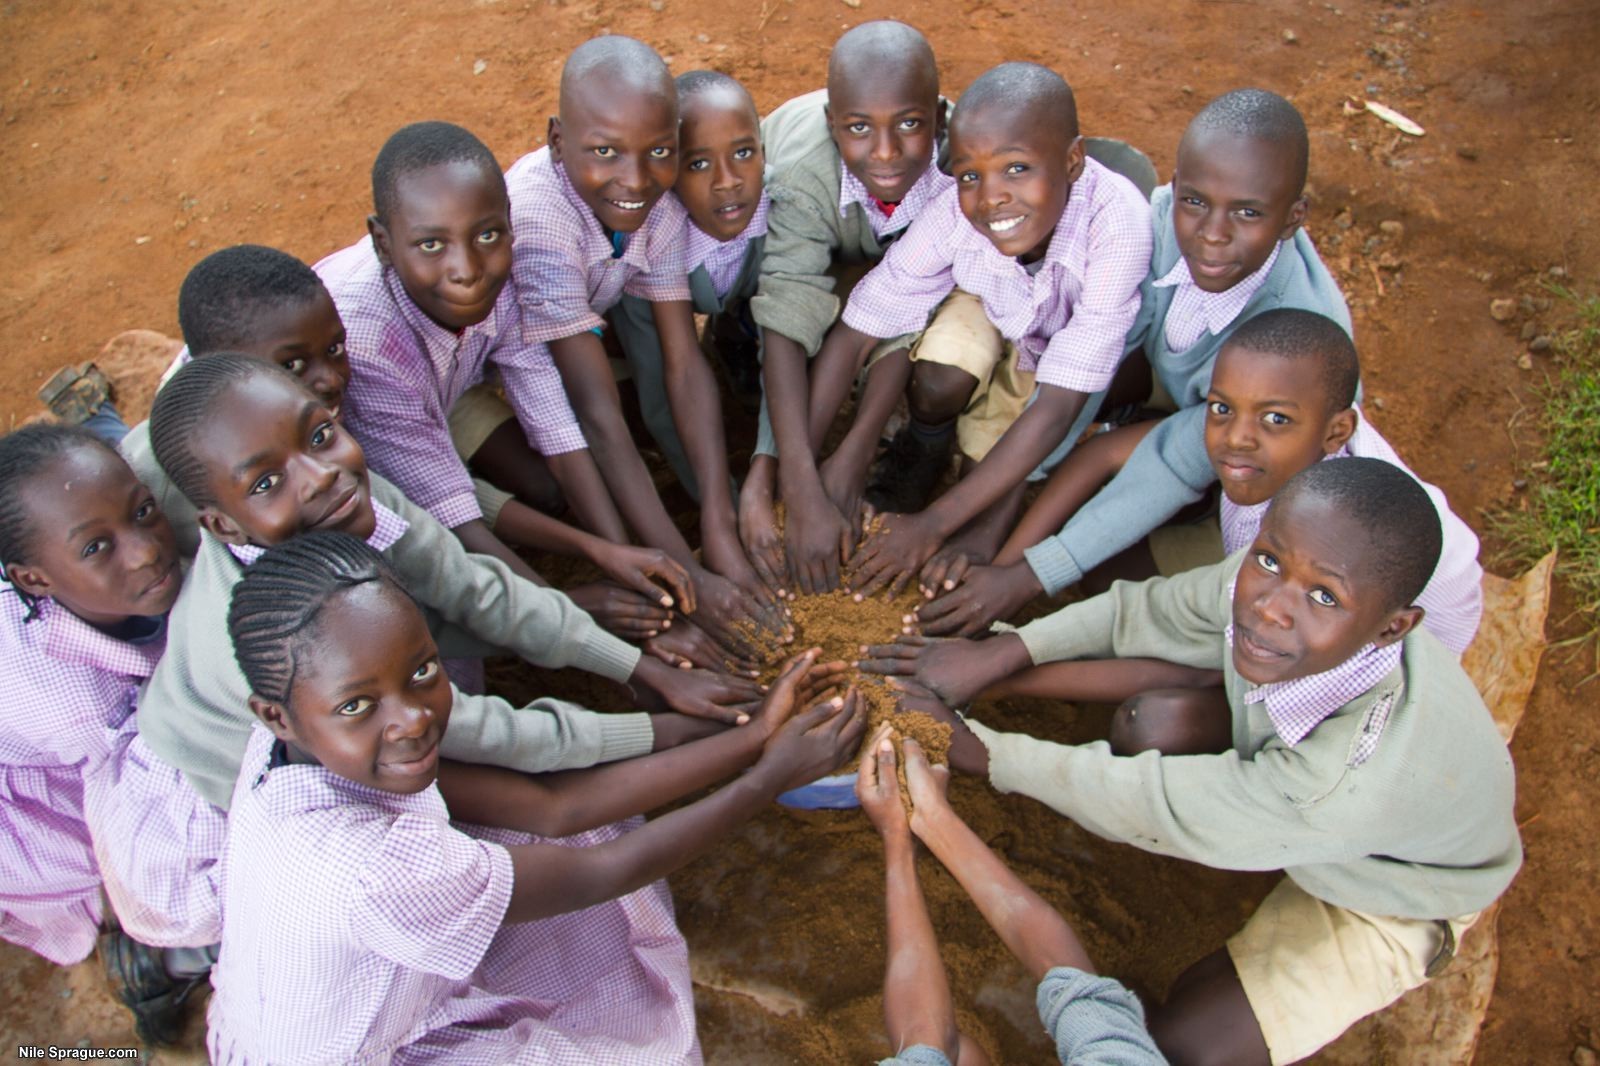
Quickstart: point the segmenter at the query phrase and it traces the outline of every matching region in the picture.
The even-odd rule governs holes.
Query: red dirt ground
[[[1167,173],[1183,123],[1211,95],[1243,84],[1270,87],[1294,98],[1313,131],[1311,230],[1352,300],[1372,417],[1421,475],[1444,486],[1459,512],[1481,528],[1481,510],[1515,499],[1516,465],[1536,449],[1524,404],[1543,367],[1517,361],[1554,314],[1537,282],[1556,273],[1589,292],[1600,278],[1600,236],[1593,219],[1600,8],[1593,0],[1536,0],[1516,4],[1126,0],[1097,4],[908,0],[767,0],[742,6],[689,0],[551,2],[417,0],[311,5],[261,0],[150,5],[114,0],[66,6],[14,0],[0,8],[7,58],[0,81],[0,149],[6,157],[0,236],[16,263],[0,283],[0,330],[8,370],[0,384],[0,413],[9,425],[38,413],[33,391],[60,364],[92,357],[106,337],[133,326],[176,334],[175,291],[187,268],[204,253],[241,240],[277,245],[310,261],[361,236],[370,160],[387,134],[405,121],[442,117],[473,127],[507,163],[541,143],[561,58],[578,41],[602,31],[626,32],[653,42],[677,71],[713,65],[742,78],[764,110],[819,84],[828,47],[842,29],[868,18],[901,17],[928,32],[952,95],[993,62],[1025,58],[1055,66],[1076,86],[1086,132],[1133,140]],[[1593,660],[1549,655],[1514,747],[1528,860],[1500,918],[1501,974],[1478,1059],[1485,1063],[1561,1062],[1600,1041],[1599,916],[1591,809],[1600,754],[1595,685],[1577,687]],[[0,1041],[127,1034],[86,968],[57,973],[9,948],[0,952]],[[857,952],[811,964],[847,965],[870,984],[882,963],[876,900],[866,902]],[[695,928],[696,901],[679,888],[691,941],[715,964],[757,949]],[[1055,885],[1075,884],[1078,841],[1011,841],[1061,873]],[[705,1010],[707,1046],[721,1062],[752,1060],[714,1001]],[[1414,117],[1428,133],[1412,140],[1342,102],[1372,96]],[[745,880],[761,906],[820,907],[826,883],[799,884],[781,901]],[[831,822],[793,836],[810,847],[834,837],[876,863],[855,829]],[[1161,984],[1182,962],[1144,944],[1138,977]],[[1096,926],[1094,948],[1132,931],[1159,933],[1131,915]],[[1502,295],[1528,298],[1509,324],[1490,319],[1489,301]],[[867,1034],[877,1023],[862,1002],[838,1032]],[[772,815],[739,843],[753,857],[780,816]],[[1192,888],[1236,892],[1240,881],[1196,875]],[[871,1043],[832,1046],[864,1061]],[[959,983],[965,946],[946,950]],[[1558,596],[1552,634],[1571,606]]]

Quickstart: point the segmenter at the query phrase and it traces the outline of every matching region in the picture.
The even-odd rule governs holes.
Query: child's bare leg
[[[1010,565],[1021,561],[1025,550],[1053,535],[1121,469],[1136,446],[1157,423],[1153,421],[1127,426],[1093,436],[1072,450],[1051,475],[1043,489],[994,558],[995,565]]]
[[[1114,715],[1108,737],[1113,753],[1121,757],[1152,750],[1168,755],[1217,754],[1232,747],[1232,716],[1224,689],[1218,684],[1203,688],[1163,688],[1144,692],[1125,701]]]
[[[1268,1066],[1271,1055],[1228,952],[1224,947],[1193,964],[1176,979],[1164,1005],[1148,1012],[1149,1029],[1158,1047],[1173,1066]]]
[[[956,1061],[956,1066],[989,1066],[990,1060],[980,1044],[963,1032],[958,1034],[958,1057]]]
[[[468,468],[478,476],[513,495],[527,505],[548,515],[559,516],[567,510],[567,504],[563,493],[544,458],[529,447],[518,420],[512,418],[500,424],[468,460]]]

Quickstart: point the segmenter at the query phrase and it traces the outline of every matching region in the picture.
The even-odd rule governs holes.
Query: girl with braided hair
[[[699,1061],[687,957],[663,877],[716,845],[785,790],[834,770],[859,745],[865,722],[855,690],[795,711],[841,681],[845,663],[816,667],[816,649],[794,659],[746,726],[625,762],[537,777],[441,760],[440,743],[462,698],[447,681],[422,613],[375,550],[348,534],[313,531],[270,548],[247,570],[233,592],[227,623],[255,719],[232,799],[223,885],[224,937],[209,1014],[209,1049],[215,1063],[405,1061],[670,1064]],[[736,774],[755,765],[712,795],[645,823],[639,814]]]
[[[100,939],[106,966],[148,1043],[174,1040],[182,1021],[182,1001],[207,972],[220,931],[213,868],[222,848],[223,818],[140,742],[135,712],[137,686],[150,674],[164,647],[166,618],[183,581],[173,533],[150,493],[113,449],[82,428],[36,424],[0,438],[0,644],[7,667],[0,710],[0,934],[60,964],[78,963],[94,948],[102,916],[101,879],[121,925]]]

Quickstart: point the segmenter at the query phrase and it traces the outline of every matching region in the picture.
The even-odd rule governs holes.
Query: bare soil
[[[200,255],[241,240],[276,245],[311,261],[361,236],[370,161],[386,135],[405,121],[443,117],[474,128],[507,163],[542,142],[561,59],[578,40],[605,31],[651,40],[678,71],[713,65],[741,78],[764,110],[820,84],[827,49],[842,29],[868,18],[902,17],[930,35],[950,94],[999,60],[1032,59],[1060,69],[1076,87],[1085,130],[1141,145],[1167,174],[1184,121],[1210,96],[1241,85],[1267,86],[1294,98],[1312,128],[1312,231],[1350,298],[1365,366],[1369,414],[1421,475],[1445,487],[1460,514],[1481,529],[1481,510],[1517,501],[1513,481],[1537,449],[1525,403],[1543,356],[1521,359],[1555,314],[1540,281],[1559,280],[1592,291],[1600,277],[1600,235],[1592,200],[1600,87],[1600,6],[1592,0],[1532,0],[1520,4],[1287,0],[1132,0],[1095,4],[975,0],[768,0],[740,6],[697,0],[415,0],[314,5],[255,0],[223,5],[105,0],[69,6],[14,0],[1,6],[0,147],[6,161],[0,237],[17,265],[0,279],[0,414],[8,425],[38,414],[34,391],[60,364],[93,357],[108,336],[138,326],[176,335],[175,292]],[[858,815],[772,811],[752,823],[731,845],[673,880],[701,987],[701,1030],[710,1059],[728,1063],[869,1061],[883,1050],[877,992],[883,958],[877,842]],[[1600,1040],[1600,923],[1592,817],[1600,744],[1591,656],[1549,655],[1514,747],[1527,861],[1500,918],[1501,973],[1478,1056],[1483,1063],[1562,1062]],[[1272,879],[1208,871],[1099,842],[1030,801],[957,781],[956,805],[1026,878],[1077,922],[1102,966],[1153,993],[1237,926]],[[1005,1061],[1043,1061],[1027,986],[947,875],[927,861],[922,872],[966,1026]],[[0,945],[0,1042],[131,1043],[131,1032],[89,964],[64,972]],[[1098,734],[1105,712],[1017,702],[983,711],[991,722],[1065,740]],[[1374,97],[1427,128],[1412,139],[1345,101]],[[1490,318],[1491,299],[1520,299],[1508,322]],[[1558,637],[1572,606],[1558,595],[1551,631]]]

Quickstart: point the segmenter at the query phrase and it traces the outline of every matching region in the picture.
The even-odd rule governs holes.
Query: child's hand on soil
[[[792,583],[801,593],[816,594],[831,591],[839,586],[842,561],[854,546],[854,538],[850,523],[823,492],[813,487],[807,495],[787,500],[784,542]]]
[[[702,545],[702,558],[705,566],[730,581],[757,605],[758,610],[752,616],[772,614],[781,615],[781,602],[774,589],[757,574],[739,538],[735,525],[730,525],[726,531],[721,533],[708,529],[703,532]]]
[[[849,583],[859,601],[887,587],[891,598],[897,597],[911,579],[943,544],[943,538],[935,529],[926,512],[916,514],[887,514],[877,530],[868,532],[848,563]]]
[[[947,757],[951,767],[964,773],[986,777],[988,773],[988,750],[961,718],[933,693],[913,680],[905,678],[891,678],[888,683],[896,692],[897,709],[901,711],[920,711],[951,727],[952,735]]]
[[[937,819],[950,813],[948,798],[949,768],[943,765],[931,765],[920,745],[914,739],[907,737],[902,742],[907,788],[911,797],[910,830],[920,836],[929,830]]]
[[[662,702],[671,709],[690,716],[706,718],[738,725],[746,724],[762,699],[761,689],[754,681],[699,669],[674,669],[651,657],[642,657],[631,680],[647,686],[661,697]]]
[[[783,552],[783,540],[777,529],[773,500],[772,473],[766,469],[767,464],[758,455],[739,494],[737,519],[739,536],[750,561],[762,581],[780,597],[787,597],[787,570]]]
[[[863,749],[859,763],[855,792],[862,809],[878,832],[886,840],[907,835],[911,830],[900,793],[896,770],[896,757],[890,724],[885,723]]]
[[[851,527],[851,537],[841,557],[848,557],[853,546],[860,541],[865,524],[871,512],[862,498],[866,480],[866,470],[847,461],[836,451],[820,465],[818,472],[823,491],[838,513],[848,519]]]
[[[765,780],[780,792],[799,787],[835,771],[846,762],[858,747],[866,725],[865,702],[853,686],[845,694],[800,712],[784,724],[766,743],[763,754],[751,772],[766,775]]]
[[[701,628],[682,616],[673,618],[673,627],[644,642],[643,647],[645,651],[671,666],[686,669],[697,667],[717,672],[733,672],[746,676],[758,676],[760,664],[747,653],[731,651],[722,647]]]
[[[965,571],[964,578],[955,585],[946,584],[944,590],[935,590],[932,602],[919,605],[916,610],[921,627],[930,635],[969,636],[986,629],[993,621],[1013,615],[1043,591],[1030,566],[1023,561],[1009,566],[975,565]]]
[[[1033,664],[1019,636],[1008,634],[985,642],[907,635],[892,643],[865,647],[858,667],[866,672],[911,678],[949,706],[962,706],[970,702],[989,685]]]
[[[567,594],[574,603],[591,615],[602,628],[625,640],[640,641],[649,639],[669,630],[672,624],[672,610],[660,605],[657,597],[647,598],[637,592],[606,582],[596,582],[567,589]]]
[[[741,630],[739,623],[746,623],[782,642],[793,639],[792,627],[778,608],[765,606],[749,596],[733,582],[704,568],[695,567],[690,570],[697,590],[698,608],[693,619],[714,639],[731,651],[758,659],[763,653],[750,636]]]
[[[973,549],[956,545],[947,545],[933,554],[919,575],[919,590],[925,599],[933,599],[940,594],[955,589],[972,567],[987,563],[990,559]]]
[[[661,550],[622,544],[605,543],[594,550],[592,561],[614,581],[666,609],[677,607],[688,615],[695,611],[694,591],[687,570]]]
[[[808,679],[817,658],[820,654],[820,648],[812,648],[798,654],[787,661],[778,677],[768,689],[761,701],[754,720],[765,736],[771,736],[793,715],[796,709],[807,704]]]

